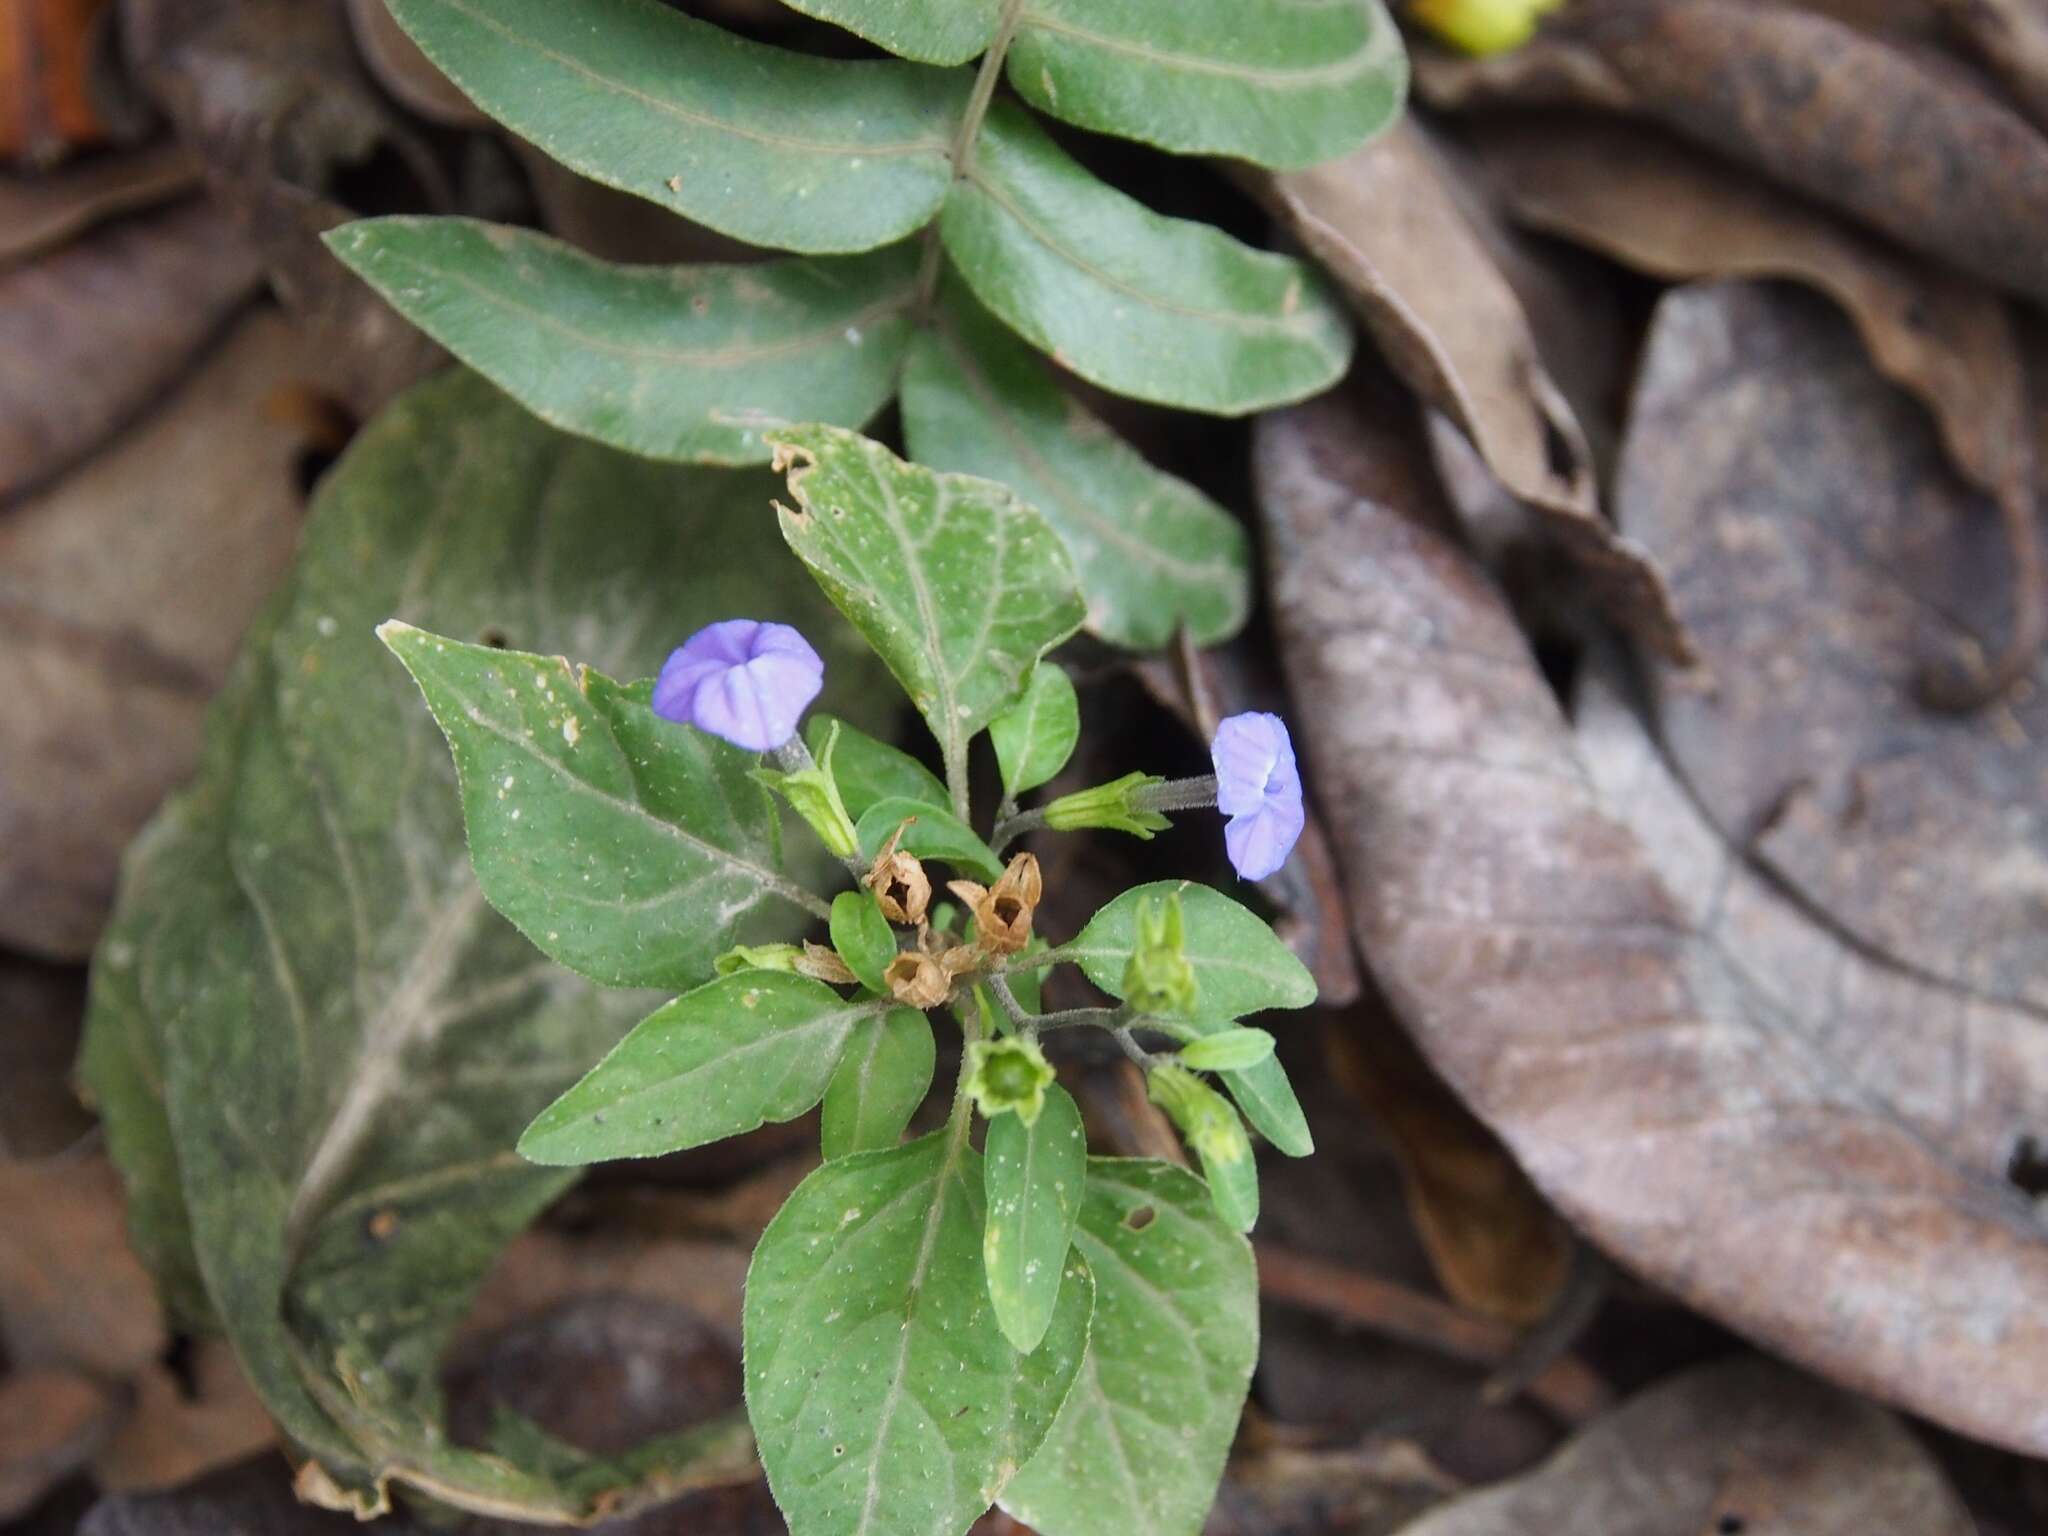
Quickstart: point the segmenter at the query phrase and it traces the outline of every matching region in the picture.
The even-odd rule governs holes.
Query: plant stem
[[[970,174],[978,135],[1002,73],[1006,54],[1021,20],[1024,0],[1003,0],[996,30],[982,61],[949,155],[955,180]],[[928,314],[936,292],[941,266],[942,248],[935,225],[927,228],[922,264],[919,272],[916,307],[920,315]]]
[[[1034,810],[1016,813],[1000,818],[993,829],[990,840],[991,851],[1000,856],[1006,847],[1020,835],[1043,828],[1046,824],[1043,810]]]

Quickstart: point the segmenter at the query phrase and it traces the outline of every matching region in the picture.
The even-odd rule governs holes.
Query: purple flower
[[[1217,778],[1217,807],[1227,816],[1226,845],[1231,862],[1242,879],[1261,880],[1281,869],[1304,827],[1304,814],[1301,781],[1286,724],[1275,714],[1250,711],[1227,718],[1220,723],[1210,749]]]
[[[744,619],[717,622],[697,632],[669,656],[656,682],[651,700],[654,712],[665,719],[689,724],[745,749],[762,752],[782,747],[795,733],[799,718],[822,689],[823,660],[797,630],[782,624]]]

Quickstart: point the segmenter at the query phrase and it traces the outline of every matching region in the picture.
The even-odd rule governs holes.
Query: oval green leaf
[[[1092,1295],[1085,1266],[1071,1257],[1053,1324],[1040,1348],[1025,1356],[1012,1347],[996,1324],[980,1261],[985,1209],[980,1158],[966,1143],[964,1123],[904,1146],[834,1159],[807,1177],[765,1230],[748,1271],[743,1321],[747,1404],[772,1492],[793,1532],[819,1536],[960,1536],[1038,1449],[1075,1380],[1085,1352]]]
[[[1065,1089],[1056,1084],[1047,1088],[1042,1111],[1030,1127],[1012,1112],[991,1119],[985,1141],[984,1182],[987,1210],[983,1239],[983,1260],[989,1294],[1000,1329],[1014,1347],[1027,1354],[1037,1349],[1053,1318],[1086,1180],[1087,1154],[1086,1137],[1078,1107]]]
[[[1007,57],[1008,77],[1021,96],[1051,116],[1089,129],[1136,139],[1179,153],[1228,155],[1280,168],[1303,167],[1356,149],[1399,117],[1407,90],[1407,61],[1397,30],[1378,0],[1335,0],[1306,6],[1297,0],[1031,0]]]
[[[952,180],[950,141],[970,84],[966,76],[892,61],[831,61],[757,44],[648,0],[390,0],[391,13],[431,60],[491,116],[575,171],[749,243],[809,253],[860,251],[897,241],[930,221]]]
[[[1230,1021],[1265,1009],[1309,1007],[1316,999],[1316,984],[1306,968],[1257,915],[1211,888],[1189,882],[1166,881],[1133,888],[1101,908],[1070,944],[1061,947],[1061,956],[1076,962],[1093,983],[1121,999],[1124,972],[1136,942],[1136,919],[1139,905],[1149,899],[1156,906],[1177,892],[1182,902],[1186,953],[1197,977],[1198,997],[1192,1019]]]
[[[1085,1366],[1042,1449],[1000,1498],[1001,1508],[1034,1529],[1064,1536],[1197,1536],[1210,1509],[1246,1395],[1258,1347],[1257,1280],[1249,1244],[1217,1218],[1202,1182],[1184,1170],[1153,1160],[1095,1158],[1088,1164],[1088,1191],[1073,1240],[1096,1282],[1096,1312]]]
[[[1247,1027],[1232,1027],[1199,1038],[1185,1046],[1180,1053],[1181,1062],[1192,1069],[1214,1071],[1241,1070],[1254,1067],[1272,1057],[1275,1045],[1274,1037],[1265,1030]]]
[[[857,1024],[823,1097],[821,1149],[826,1159],[896,1146],[930,1087],[935,1070],[936,1046],[928,1016],[911,1008],[897,1008]]]
[[[1315,395],[1343,376],[1354,341],[1349,321],[1311,268],[1292,258],[1251,248],[1208,225],[1163,217],[1097,179],[1066,154],[1018,106],[998,101],[983,126],[970,172],[954,185],[939,222],[947,253],[983,305],[1069,370],[1111,391],[1156,403],[1228,415],[1242,414]]]
[[[1050,661],[1041,661],[1035,669],[1021,701],[991,723],[990,732],[1006,794],[1014,797],[1049,781],[1065,766],[1079,740],[1079,705],[1074,686],[1065,671]]]
[[[410,321],[552,425],[650,458],[740,465],[768,459],[762,428],[814,420],[859,427],[888,401],[909,336],[918,256],[907,244],[857,256],[729,265],[650,267],[604,263],[544,234],[465,219],[393,217],[352,223],[325,236],[329,248]]]
[[[898,953],[894,933],[873,895],[865,889],[839,892],[831,904],[829,930],[832,946],[863,986],[880,995],[889,991],[883,972]]]

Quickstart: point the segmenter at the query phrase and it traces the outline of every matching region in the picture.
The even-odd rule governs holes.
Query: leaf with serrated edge
[[[1314,1151],[1311,1132],[1287,1074],[1277,1056],[1270,1056],[1252,1066],[1217,1072],[1251,1125],[1280,1151],[1291,1157],[1307,1157]],[[1184,1039],[1194,1039],[1236,1028],[1232,1021],[1215,1019],[1172,1022],[1168,1032]]]
[[[858,428],[877,412],[895,389],[914,302],[917,255],[908,244],[860,255],[732,265],[632,266],[602,262],[544,234],[465,219],[396,217],[356,222],[325,236],[329,248],[411,321],[552,425],[652,458],[740,465],[768,459],[762,428],[815,419]]]
[[[910,1008],[897,1008],[857,1024],[824,1095],[820,1144],[827,1159],[896,1145],[933,1081],[937,1047],[928,1017]]]
[[[990,731],[1005,791],[1013,797],[1048,782],[1065,766],[1079,739],[1078,699],[1069,676],[1053,662],[1043,661],[1035,668],[1022,701],[991,723]]]
[[[515,642],[574,651],[607,668],[651,672],[678,635],[738,610],[800,626],[827,659],[828,685],[858,700],[880,674],[825,604],[789,578],[772,529],[757,514],[771,487],[765,474],[663,467],[552,431],[476,376],[457,369],[406,395],[359,435],[317,495],[289,586],[247,640],[232,710],[210,723],[208,812],[180,803],[176,883],[142,880],[123,894],[118,926],[162,1060],[162,1086],[201,1282],[247,1376],[310,1467],[305,1485],[369,1510],[401,1483],[451,1505],[532,1521],[584,1521],[744,1472],[745,1426],[719,1422],[623,1464],[480,1453],[454,1443],[439,1418],[436,1370],[449,1334],[505,1243],[571,1180],[512,1151],[523,1125],[606,1049],[653,999],[598,989],[547,962],[482,900],[466,850],[455,774],[440,731],[372,630],[389,614],[473,638],[494,625]]]
[[[1073,373],[1114,392],[1157,403],[1228,415],[1243,414],[1320,393],[1344,375],[1354,342],[1350,323],[1312,269],[1292,258],[1251,248],[1207,224],[1161,217],[1084,170],[1015,104],[997,101],[978,138],[971,168],[949,194],[939,223],[945,250],[983,305]]]
[[[607,985],[687,987],[707,977],[717,955],[737,940],[741,922],[763,910],[783,918],[786,931],[823,904],[776,869],[779,824],[772,800],[747,775],[758,758],[696,730],[652,715],[646,683],[627,689],[564,660],[456,642],[393,620],[377,632],[414,678],[449,742],[458,769],[469,848],[487,898],[547,955]]]
[[[888,665],[928,723],[949,766],[948,780],[964,790],[967,742],[1018,698],[1040,655],[1078,630],[1085,613],[1066,550],[1042,516],[995,483],[905,463],[881,446],[846,430],[813,426],[771,434],[798,509],[778,509],[783,535],[826,592]]]
[[[1088,1147],[1079,1109],[1066,1090],[1055,1084],[1049,1086],[1037,1121],[1027,1127],[1016,1113],[999,1114],[990,1121],[985,1142],[984,1179],[987,1213],[983,1239],[983,1263],[998,1325],[1014,1347],[1027,1353],[1036,1349],[1052,1319],[1085,1186]]]
[[[1061,957],[1076,962],[1091,981],[1117,998],[1123,997],[1123,976],[1136,942],[1137,910],[1148,901],[1157,909],[1176,894],[1182,903],[1186,953],[1196,975],[1198,994],[1192,1018],[1229,1021],[1266,1009],[1308,1007],[1316,1000],[1316,984],[1307,969],[1262,920],[1240,904],[1207,887],[1189,882],[1163,881],[1130,889],[1100,909],[1070,944],[1060,947]]]
[[[1096,1317],[1082,1371],[1044,1446],[1000,1498],[1001,1508],[1034,1529],[1063,1536],[1195,1536],[1209,1511],[1248,1388],[1258,1344],[1257,1277],[1248,1243],[1217,1219],[1207,1190],[1192,1174],[1158,1161],[1095,1158],[1088,1164],[1088,1191],[1073,1241],[1096,1280]]]
[[[1168,645],[1184,622],[1197,644],[1218,644],[1241,629],[1250,607],[1249,544],[1242,525],[1195,486],[1157,469],[1054,383],[1042,361],[954,280],[945,287],[936,324],[914,337],[907,356],[901,395],[905,440],[914,459],[940,469],[981,475],[1009,486],[1051,522],[1073,558],[1087,604],[1087,628],[1111,642],[1146,651]]]
[[[928,64],[957,65],[976,57],[987,48],[996,30],[1001,0],[784,0],[790,8],[837,25],[901,57]]]
[[[745,1395],[772,1493],[796,1536],[960,1536],[1037,1450],[1074,1382],[1086,1350],[1092,1295],[1086,1267],[1071,1257],[1053,1323],[1039,1349],[1023,1356],[1005,1340],[995,1320],[982,1271],[981,1239],[985,1216],[981,1159],[968,1144],[966,1118],[906,1146],[834,1159],[807,1177],[765,1230],[748,1270],[744,1310]]]
[[[902,798],[949,810],[950,802],[945,786],[923,765],[899,749],[839,721],[840,727],[832,762],[833,775],[849,815],[857,821],[875,802],[887,798]],[[835,718],[815,710],[806,720],[803,731],[807,744],[821,761]]]
[[[874,802],[860,817],[855,831],[861,857],[872,862],[897,828],[903,828],[898,848],[919,858],[947,863],[970,873],[983,882],[994,882],[1002,874],[1004,866],[980,837],[946,810],[919,802],[892,797]]]
[[[1282,168],[1306,166],[1353,150],[1397,119],[1407,92],[1407,63],[1398,32],[1378,0],[1337,0],[1307,6],[1296,0],[1031,0],[1006,58],[1009,81],[1028,102],[1054,117],[1092,130],[1134,138],[1178,153],[1227,155]]]
[[[896,62],[827,60],[761,45],[646,0],[387,0],[393,15],[434,63],[495,119],[573,170],[746,242],[807,253],[859,251],[891,243],[926,225],[943,200],[952,177],[950,142],[970,84],[968,76]]]
[[[536,1117],[517,1144],[522,1157],[551,1166],[573,1166],[620,1158],[654,1156],[698,1146],[802,1115],[821,1100],[852,1029],[889,1006],[873,998],[849,1000],[814,979],[789,973],[749,970],[715,980],[675,999],[640,1022],[608,1055]]]

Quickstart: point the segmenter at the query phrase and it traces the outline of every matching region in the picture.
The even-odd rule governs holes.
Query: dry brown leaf
[[[145,149],[95,158],[74,168],[38,176],[0,176],[0,268],[52,249],[115,216],[155,207],[198,188],[200,164],[179,145],[168,143]]]
[[[1558,15],[1523,54],[1470,62],[1438,57],[1418,61],[1417,84],[1424,97],[1443,107],[1582,105],[1643,116],[1862,221],[1900,242],[2006,288],[2048,304],[2048,142],[1962,69],[1822,15],[1753,0],[1581,0]]]
[[[92,97],[93,53],[101,16],[110,0],[11,0],[0,18],[0,158],[46,163],[59,159],[69,148],[101,140],[105,130]]]
[[[1683,662],[1689,653],[1663,583],[1651,562],[1601,518],[1586,440],[1562,393],[1543,367],[1521,305],[1446,183],[1437,158],[1416,127],[1404,123],[1350,156],[1303,171],[1252,176],[1251,183],[1303,245],[1331,272],[1360,314],[1383,354],[1408,385],[1462,430],[1504,486],[1543,517],[1543,526],[1586,574],[1605,608],[1660,653]]]
[[[2036,0],[1921,0],[1941,15],[1955,34],[1967,43],[2002,80],[2036,125],[2048,132],[2048,10]]]
[[[44,1158],[74,1146],[93,1124],[71,1087],[70,1075],[80,1039],[84,1001],[84,978],[79,971],[0,957],[0,1159]]]
[[[51,1366],[82,1369],[107,1380],[123,1381],[156,1364],[168,1341],[152,1282],[129,1249],[120,1179],[103,1156],[0,1164],[0,1311],[0,1342],[16,1367]]]
[[[1812,1380],[1761,1360],[1745,1359],[1695,1369],[1645,1392],[1575,1438],[1544,1465],[1523,1477],[1457,1498],[1402,1529],[1401,1536],[1531,1536],[1535,1533],[1587,1532],[1605,1536],[1705,1536],[1715,1532],[1757,1536],[1975,1536],[1972,1522],[1933,1458],[1893,1416]]]
[[[1759,989],[1747,949],[1786,941],[1784,932],[1696,933],[1636,834],[1594,783],[1557,704],[1499,593],[1442,529],[1440,508],[1375,498],[1368,422],[1332,397],[1260,421],[1256,459],[1271,562],[1272,600],[1314,784],[1332,813],[1359,943],[1397,1012],[1445,1078],[1504,1140],[1546,1195],[1591,1240],[1686,1302],[1838,1379],[1982,1438],[2036,1454],[2047,1450],[2048,1228],[2001,1174],[2014,1132],[2048,1114],[2048,1036],[2039,1023],[1940,988],[1915,1000],[1916,1052],[1895,1060],[1887,1051],[1904,1022],[1859,986],[1844,992],[1841,947],[1808,946],[1801,990],[1787,998]]]
[[[135,1409],[107,1445],[92,1458],[93,1479],[105,1493],[142,1492],[175,1487],[274,1445],[277,1429],[240,1366],[230,1345],[218,1338],[204,1338],[191,1343],[183,1381],[163,1365],[151,1365],[132,1379]]]
[[[506,1248],[481,1287],[458,1337],[464,1340],[504,1328],[576,1296],[608,1294],[629,1295],[679,1306],[708,1322],[736,1344],[740,1335],[742,1289],[750,1250],[743,1244],[598,1232],[574,1235],[547,1228],[528,1230]]]
[[[0,1522],[23,1516],[52,1489],[86,1463],[111,1434],[127,1407],[121,1395],[72,1370],[44,1367],[0,1376]]]
[[[198,749],[202,710],[232,658],[243,627],[286,568],[296,543],[302,500],[297,480],[298,433],[266,415],[266,400],[278,387],[319,375],[326,362],[274,310],[254,311],[158,411],[56,486],[17,505],[0,524],[0,664],[13,683],[9,707],[0,713],[0,939],[51,957],[82,958],[91,950],[111,900],[119,854],[167,789],[186,775]]]
[[[358,50],[380,85],[411,112],[443,126],[461,129],[485,128],[492,121],[428,58],[391,16],[384,0],[347,0],[347,13]]]
[[[40,261],[0,272],[0,505],[11,501],[78,460],[160,396],[257,286],[257,264],[205,202],[190,199],[171,208],[121,221]]]

